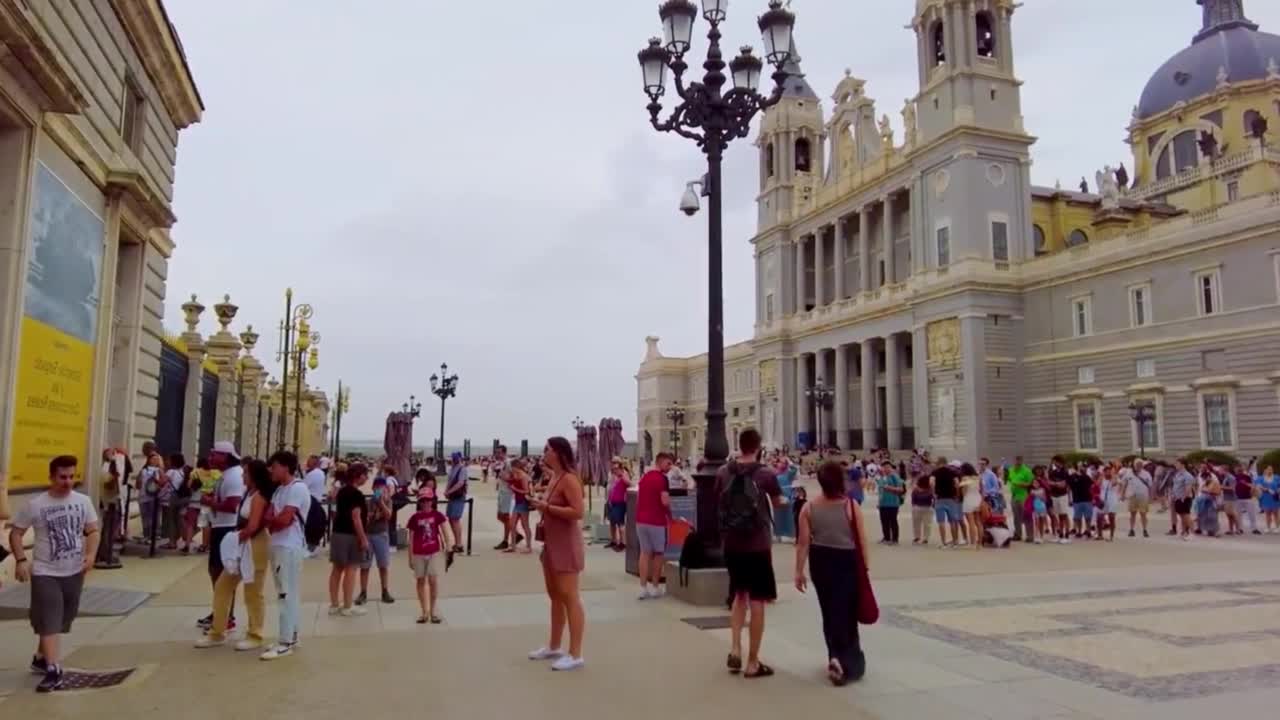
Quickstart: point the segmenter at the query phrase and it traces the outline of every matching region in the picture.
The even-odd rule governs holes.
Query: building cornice
[[[0,0],[0,60],[0,64],[10,66],[16,63],[21,71],[16,75],[29,77],[33,84],[32,90],[41,109],[50,112],[78,114],[88,107],[88,100],[68,68],[47,40],[31,10],[23,0]]]
[[[162,0],[109,0],[157,90],[172,120],[178,129],[183,129],[200,121],[204,107],[176,31],[166,13]]]

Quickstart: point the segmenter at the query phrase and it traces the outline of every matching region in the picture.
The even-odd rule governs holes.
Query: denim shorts
[[[962,517],[959,503],[954,499],[948,499],[938,498],[935,503],[935,516],[937,522],[959,523]]]
[[[1077,502],[1073,504],[1073,519],[1077,521],[1088,521],[1092,520],[1094,507],[1091,502]]]
[[[388,533],[384,532],[368,534],[369,552],[365,554],[362,564],[362,569],[369,569],[373,567],[375,562],[379,569],[385,569],[389,567],[390,559],[390,539]]]
[[[608,519],[611,525],[616,526],[621,526],[625,525],[627,506],[625,502],[610,502],[608,505]]]
[[[467,500],[464,496],[460,498],[450,499],[447,504],[446,515],[449,520],[461,520],[466,509]]]

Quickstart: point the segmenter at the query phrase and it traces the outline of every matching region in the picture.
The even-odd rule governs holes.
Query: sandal
[[[442,617],[433,614],[430,618],[430,624],[442,624],[443,622]]]
[[[831,659],[828,664],[827,669],[827,676],[831,683],[836,686],[841,686],[845,684],[845,673],[839,661],[835,659]]]
[[[774,670],[769,666],[761,662],[759,662],[754,672],[749,671],[743,672],[743,677],[750,679],[768,677],[774,675]]]
[[[424,615],[418,617],[416,621],[417,624],[426,624],[428,621],[428,617]]]
[[[742,661],[741,657],[731,653],[728,655],[726,663],[728,669],[731,674],[736,674],[740,672],[742,668]]]

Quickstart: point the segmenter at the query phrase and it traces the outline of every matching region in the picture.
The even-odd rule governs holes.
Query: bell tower
[[[758,233],[762,235],[776,225],[788,222],[799,207],[803,206],[816,190],[825,172],[823,116],[821,102],[801,71],[799,52],[793,47],[791,59],[784,67],[787,73],[782,100],[764,113],[756,143],[759,153]]]
[[[927,143],[957,127],[973,126],[1017,134],[1024,132],[1020,101],[1020,82],[1014,75],[1011,20],[1016,4],[1013,0],[918,0],[912,26],[917,36],[920,91],[917,100],[919,143]]]

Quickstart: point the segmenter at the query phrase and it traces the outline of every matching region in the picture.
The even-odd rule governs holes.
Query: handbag
[[[861,552],[855,552],[855,577],[857,597],[855,619],[858,624],[865,625],[873,625],[878,621],[880,613],[866,564],[862,560]],[[857,531],[858,522],[854,514],[857,510],[853,508],[851,500],[846,502],[849,513],[850,528],[856,540],[859,536]]]

